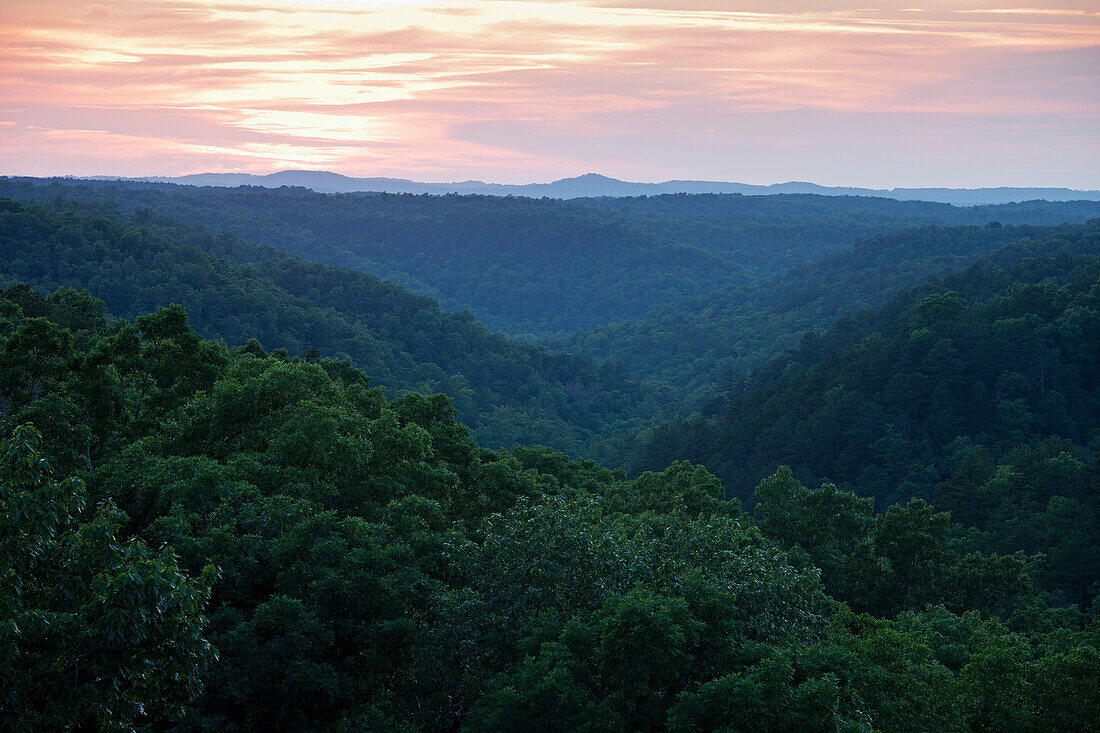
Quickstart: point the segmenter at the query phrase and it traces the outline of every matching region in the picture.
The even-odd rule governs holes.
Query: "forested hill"
[[[172,240],[108,216],[57,212],[5,200],[0,203],[0,277],[25,282],[47,292],[62,286],[87,290],[105,302],[111,314],[129,318],[172,303],[183,305],[198,332],[239,345],[255,337],[265,349],[283,349],[296,356],[315,349],[332,356],[347,355],[376,382],[398,393],[413,389],[450,395],[461,418],[483,445],[510,445],[516,442],[543,443],[574,453],[587,452],[595,441],[612,433],[632,430],[670,401],[659,390],[625,380],[617,370],[491,334],[467,313],[443,313],[435,302],[370,275],[287,258],[282,253],[255,247],[228,234],[215,235],[200,227],[187,227],[147,213],[142,217]],[[72,207],[55,200],[54,207]]]
[[[1097,526],[1078,497],[1097,494],[1097,472],[1069,455],[1041,456],[995,475],[983,488],[1009,502],[1054,497],[1038,522],[1023,524],[1011,516],[969,531],[918,499],[876,515],[866,501],[832,486],[805,488],[783,469],[759,485],[754,516],[724,498],[716,478],[683,462],[635,479],[539,447],[489,452],[476,446],[442,397],[409,394],[390,402],[358,369],[323,357],[298,358],[199,338],[178,305],[112,323],[102,303],[67,288],[41,296],[22,284],[0,294],[0,726],[10,730],[230,731],[663,731],[1093,731],[1099,718],[1100,636],[1092,595]],[[1055,308],[1040,311],[1095,339],[1095,316],[1074,275]],[[123,228],[128,268],[178,254]],[[112,222],[97,220],[86,248],[108,256],[113,246]],[[82,245],[80,218],[64,217],[55,238]],[[9,204],[3,216],[35,235],[34,222]],[[1051,285],[1011,296],[1039,306]],[[940,298],[947,329],[958,326],[952,298]],[[40,261],[34,268],[65,269],[61,261]],[[203,277],[193,254],[188,276]]]
[[[1100,247],[1100,226],[1059,235],[1055,243],[1064,251],[1055,257],[1024,259],[1007,267],[977,266],[900,294],[883,309],[846,317],[825,335],[808,334],[798,348],[756,370],[707,404],[702,415],[655,432],[640,467],[657,466],[671,456],[700,462],[721,476],[732,495],[746,497],[755,483],[780,464],[790,465],[796,476],[812,484],[828,478],[888,505],[910,496],[935,497],[943,484],[974,460],[982,466],[978,483],[991,478],[998,461],[1051,439],[1050,450],[1076,455],[1096,448],[1100,435],[1100,256],[1068,254],[1076,250],[1096,253]],[[981,490],[973,487],[968,501],[981,502]]]
[[[807,193],[781,193],[765,196],[743,196],[732,194],[689,194],[681,193],[650,196],[576,198],[571,203],[634,215],[666,215],[707,219],[717,222],[734,219],[773,217],[771,224],[782,226],[784,218],[792,215],[824,217],[851,215],[864,215],[884,224],[908,218],[910,225],[932,222],[948,225],[978,225],[996,221],[1005,224],[1052,225],[1085,221],[1100,215],[1100,200],[1030,200],[1013,203],[964,206],[921,200],[904,201],[855,195],[823,195]]]
[[[698,397],[797,345],[804,332],[828,328],[846,313],[885,306],[900,289],[916,287],[929,278],[961,270],[978,260],[1005,265],[1022,258],[1057,254],[1069,240],[1082,247],[1091,241],[1080,233],[1100,228],[1100,220],[1091,224],[1048,227],[988,225],[984,226],[922,227],[871,237],[857,242],[854,247],[830,254],[818,261],[796,267],[777,278],[736,287],[658,307],[643,319],[619,323],[544,341],[552,348],[621,364],[628,375],[675,386],[680,397]]]
[[[439,300],[445,310],[469,309],[491,329],[537,337],[641,317],[654,306],[775,275],[880,232],[927,224],[982,224],[996,220],[1016,223],[1057,224],[1100,215],[1100,202],[1039,203],[973,208],[869,198],[806,196],[672,196],[584,203],[484,196],[320,194],[303,189],[201,188],[165,184],[105,183],[66,180],[2,179],[0,195],[41,200],[59,196],[99,201],[128,215],[141,208],[280,249],[304,259],[367,271]]]

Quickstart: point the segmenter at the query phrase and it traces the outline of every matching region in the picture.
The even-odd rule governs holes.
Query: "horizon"
[[[655,183],[671,180],[750,183],[812,182],[825,187],[894,188],[1100,188],[1100,11],[1082,9],[1072,0],[883,2],[871,10],[852,0],[823,6],[804,0],[731,4],[714,0],[428,0],[277,0],[132,0],[88,5],[64,0],[0,7],[5,42],[0,52],[0,170],[11,176],[174,177],[205,173],[265,175],[287,169],[322,170],[342,175],[446,183],[481,181],[515,185],[573,177],[582,169],[624,181]]]
[[[49,179],[56,178],[83,180],[180,183],[180,179],[204,176],[243,176],[266,177],[284,174],[302,174],[333,175],[350,180],[386,180],[435,186],[469,184],[483,184],[491,186],[523,187],[528,186],[547,186],[568,181],[577,181],[588,178],[597,178],[616,183],[636,185],[656,185],[680,183],[709,184],[730,184],[761,188],[791,185],[804,185],[830,189],[864,189],[870,191],[920,190],[977,191],[992,189],[1056,189],[1092,193],[1100,193],[1100,188],[1075,188],[1067,186],[1009,185],[965,187],[936,185],[922,186],[893,186],[875,187],[863,185],[830,185],[808,180],[788,180],[763,183],[740,180],[690,179],[631,180],[617,178],[593,171],[546,180],[528,180],[516,182],[506,182],[484,179],[440,180],[414,179],[406,177],[375,175],[356,176],[325,169],[286,168],[267,172],[253,173],[245,171],[205,171],[176,175],[155,174],[135,176],[119,176],[108,174],[78,175],[69,174],[45,176],[27,176],[13,175],[0,172],[0,176]]]

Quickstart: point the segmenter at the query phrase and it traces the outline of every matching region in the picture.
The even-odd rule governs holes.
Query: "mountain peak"
[[[1051,201],[1100,200],[1100,191],[1062,188],[977,188],[973,189],[921,188],[874,189],[851,187],[829,187],[809,182],[799,181],[762,185],[716,181],[672,180],[655,183],[625,181],[592,172],[547,183],[513,184],[490,183],[476,180],[445,183],[429,183],[388,177],[352,177],[329,171],[285,170],[265,175],[240,173],[196,174],[178,177],[154,177],[129,179],[206,186],[232,186],[247,185],[273,187],[283,185],[298,186],[324,193],[378,192],[439,195],[464,194],[561,198],[647,196],[666,194],[737,194],[746,195],[813,194],[830,196],[862,196],[938,202],[964,206],[1016,202],[1041,199]],[[91,178],[109,181],[112,177],[96,176]]]

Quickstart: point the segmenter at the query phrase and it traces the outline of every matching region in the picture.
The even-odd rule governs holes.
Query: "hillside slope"
[[[888,504],[914,495],[930,498],[936,484],[946,479],[961,455],[984,451],[995,461],[1018,445],[1031,446],[1054,437],[1082,450],[1096,449],[1100,435],[1100,227],[1096,226],[1031,244],[1037,255],[1055,248],[1060,254],[1020,260],[1004,268],[990,262],[898,294],[885,308],[846,317],[824,335],[807,334],[797,349],[766,364],[713,398],[696,418],[659,429],[651,436],[638,468],[644,469],[680,458],[702,463],[721,477],[732,495],[743,497],[778,464],[790,465],[797,477],[811,484],[828,478]]]
[[[436,299],[448,310],[468,309],[489,328],[516,335],[539,337],[641,317],[655,306],[776,275],[880,232],[930,224],[982,224],[999,219],[1031,224],[1055,224],[1100,215],[1100,203],[1047,203],[973,209],[936,204],[868,198],[807,196],[678,196],[581,202],[481,196],[325,195],[303,189],[203,188],[163,184],[99,183],[65,180],[7,179],[0,182],[0,196],[47,201],[54,196],[98,201],[127,215],[145,207],[178,220],[278,248],[300,258],[369,272]]]
[[[1095,683],[1100,671],[1095,605],[1088,606],[1098,525],[1086,523],[1100,476],[1068,455],[1034,462],[1040,470],[995,478],[1008,501],[1054,495],[1028,538],[1012,520],[965,532],[920,499],[876,514],[865,500],[831,486],[806,489],[782,469],[759,485],[755,517],[722,498],[720,484],[702,468],[681,462],[635,479],[539,447],[490,452],[475,445],[444,399],[411,393],[391,402],[359,371],[323,357],[310,361],[200,339],[178,305],[112,324],[101,301],[64,289],[42,296],[21,284],[0,292],[0,548],[2,633],[0,716],[18,730],[113,729],[269,731],[541,730],[640,731],[769,730],[920,731],[1036,730],[1089,731],[1100,713]],[[973,550],[978,543],[1005,543],[1007,552]]]
[[[626,381],[617,370],[491,334],[467,313],[442,313],[437,303],[367,274],[287,258],[277,251],[259,248],[232,237],[159,219],[156,225],[174,241],[108,216],[62,213],[5,200],[0,207],[0,276],[50,291],[60,286],[84,289],[104,301],[112,314],[128,318],[174,302],[185,307],[199,333],[239,344],[256,337],[265,349],[285,348],[292,354],[306,354],[312,347],[335,356],[346,356],[378,382],[398,391],[443,392],[452,397],[461,418],[484,444],[545,443],[576,454],[588,450],[596,439],[634,428],[669,401],[654,388]]]
[[[916,228],[860,240],[854,247],[825,256],[819,261],[796,267],[776,278],[724,290],[658,307],[641,320],[623,322],[544,341],[551,348],[622,365],[628,375],[672,385],[682,397],[699,396],[716,385],[727,383],[796,345],[805,331],[828,328],[845,314],[886,305],[899,289],[916,287],[929,278],[961,270],[980,259],[993,256],[998,264],[1007,265],[1019,258],[1037,255],[1033,240],[1046,240],[1049,252],[1056,252],[1061,237],[1078,237],[1081,226],[1042,227],[990,225]]]

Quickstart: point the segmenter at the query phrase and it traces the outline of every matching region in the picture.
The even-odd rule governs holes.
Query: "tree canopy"
[[[0,187],[39,203],[0,202],[0,728],[16,730],[227,731],[583,730],[600,731],[1094,731],[1100,716],[1100,424],[1100,245],[1098,223],[1036,226],[1089,206],[1032,204],[974,209],[825,197],[676,197],[568,203],[457,197],[321,197],[305,191],[208,191],[143,185],[4,181]],[[525,302],[547,322],[573,323],[584,291],[624,278],[593,310],[593,323],[668,296],[717,261],[755,283],[716,293],[714,281],[689,283],[707,295],[607,332],[628,364],[607,364],[515,341],[370,274],[308,261],[237,237],[254,214],[253,232],[331,243],[312,260],[409,246],[409,269],[478,286],[500,275],[484,302]],[[510,271],[478,272],[512,236],[520,239],[514,273],[530,257],[537,284],[509,282]],[[670,349],[630,341],[650,324],[681,332],[685,343]],[[916,223],[982,223],[997,215],[1006,226],[922,227],[867,237],[843,252],[847,238]],[[673,289],[622,299],[671,262]],[[561,284],[563,253],[575,258],[580,283]],[[747,242],[775,227],[772,256]],[[619,270],[588,272],[632,247]],[[679,382],[662,386],[632,380],[627,371]],[[553,316],[545,299],[555,291],[569,301]],[[372,237],[337,230],[358,221]],[[560,243],[552,255],[525,250]]]
[[[727,729],[965,730],[1047,727],[1088,731],[1099,711],[1094,681],[1100,670],[1095,616],[1071,598],[1074,580],[1055,579],[1023,552],[974,551],[949,515],[918,499],[876,515],[867,501],[829,485],[807,490],[785,469],[760,484],[753,514],[746,514],[705,469],[683,462],[635,478],[543,448],[489,451],[476,445],[445,398],[411,393],[391,401],[346,362],[264,353],[255,343],[232,349],[193,334],[180,307],[157,310],[130,323],[105,318],[94,300],[66,290],[44,298],[20,286],[3,292],[3,379],[4,593],[7,686],[1,714],[9,721],[72,729],[89,721],[106,728],[174,727],[180,730],[358,730],[555,728],[604,730]],[[43,633],[46,619],[64,621],[65,634]]]

